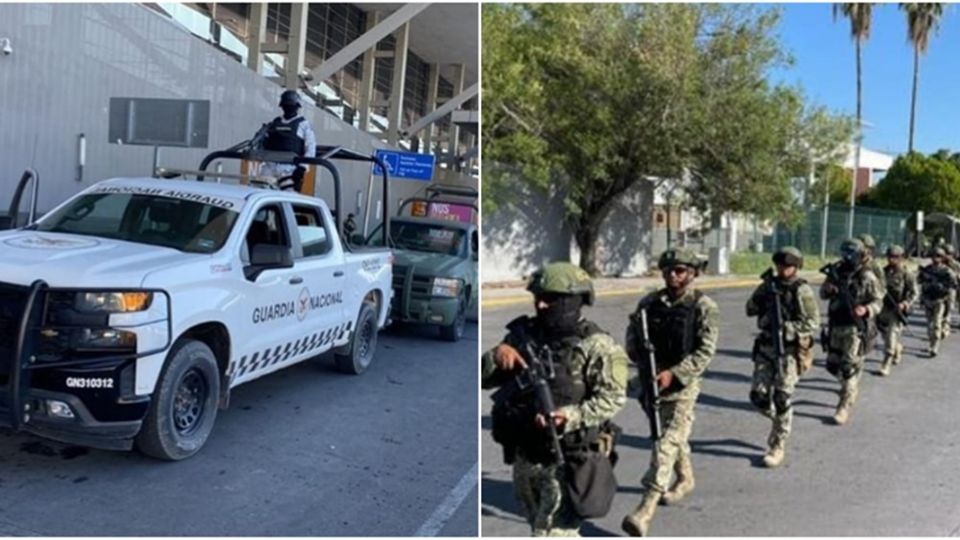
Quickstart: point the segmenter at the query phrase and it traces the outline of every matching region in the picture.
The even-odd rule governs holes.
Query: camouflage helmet
[[[773,254],[772,260],[774,264],[788,266],[795,266],[799,269],[803,267],[803,256],[800,250],[793,246],[785,246]]]
[[[932,250],[931,257],[945,257],[946,255],[946,251],[941,247],[937,247]]]
[[[846,260],[852,260],[856,255],[858,259],[865,254],[866,248],[861,240],[854,238],[848,238],[841,243],[840,252],[841,257]]]
[[[554,262],[546,265],[532,274],[528,282],[527,289],[536,296],[545,293],[576,295],[583,295],[585,305],[593,305],[595,295],[592,280],[587,272],[579,267],[568,262]]]
[[[902,257],[905,255],[905,251],[903,247],[899,245],[893,244],[888,247],[886,251],[886,257]]]
[[[865,248],[872,251],[876,248],[876,242],[873,236],[865,233],[858,236],[857,239],[861,241]]]
[[[699,256],[692,250],[684,248],[668,250],[662,253],[658,262],[658,269],[665,270],[681,265],[690,267],[696,270],[701,270],[703,263]]]
[[[955,253],[955,249],[953,245],[949,243],[948,243],[943,246],[945,253],[945,254],[952,257]]]

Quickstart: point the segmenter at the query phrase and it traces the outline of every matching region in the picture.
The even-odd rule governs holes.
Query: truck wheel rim
[[[207,384],[205,379],[198,369],[192,367],[181,379],[174,397],[173,419],[177,432],[182,435],[190,434],[197,428],[203,416],[205,403],[207,398],[208,390]]]
[[[358,354],[359,359],[362,365],[367,365],[369,362],[369,358],[372,354],[372,349],[371,345],[373,333],[373,325],[372,321],[368,321],[362,325],[359,333]]]

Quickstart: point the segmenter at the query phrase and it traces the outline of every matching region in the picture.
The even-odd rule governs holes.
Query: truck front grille
[[[9,384],[12,368],[15,363],[14,356],[16,352],[17,337],[21,320],[26,304],[29,293],[29,288],[4,283],[0,283],[0,415],[3,415],[10,406],[7,402],[7,388]]]

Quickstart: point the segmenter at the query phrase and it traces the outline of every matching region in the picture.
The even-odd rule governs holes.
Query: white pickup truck
[[[385,325],[392,296],[392,254],[387,248],[343,246],[335,217],[323,200],[299,194],[209,182],[122,178],[103,181],[81,192],[26,228],[0,233],[0,424],[57,440],[107,449],[131,449],[134,444],[147,455],[169,460],[188,458],[202,448],[212,429],[218,409],[227,407],[231,388],[333,349],[337,368],[346,373],[361,374],[373,359],[378,331]]]

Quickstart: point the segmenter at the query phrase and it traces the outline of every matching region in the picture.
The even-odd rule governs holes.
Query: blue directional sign
[[[375,155],[385,163],[388,169],[388,175],[394,178],[428,181],[432,180],[435,162],[435,156],[427,154],[384,150],[376,150]],[[377,165],[373,165],[373,174],[382,174],[382,169]]]

